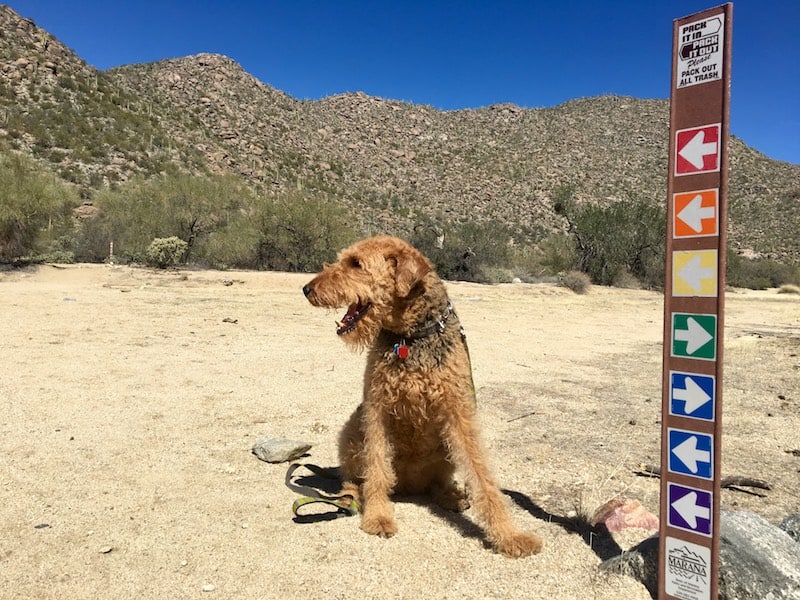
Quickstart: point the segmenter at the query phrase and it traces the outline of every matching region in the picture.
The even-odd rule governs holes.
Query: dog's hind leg
[[[359,407],[350,417],[341,432],[339,438],[339,447],[340,473],[344,482],[338,495],[344,496],[348,495],[353,497],[359,506],[363,506],[363,501],[360,484],[360,476],[363,471],[362,463],[363,437],[360,426],[361,407]]]
[[[442,508],[456,512],[462,512],[468,509],[470,506],[465,489],[454,482],[456,481],[451,481],[447,484],[434,484],[431,488],[431,495],[434,501]]]
[[[535,534],[520,532],[511,520],[506,501],[495,482],[487,465],[483,459],[484,452],[477,435],[474,407],[466,402],[461,402],[458,410],[446,411],[443,432],[454,462],[462,469],[467,480],[473,505],[492,545],[499,552],[511,557],[521,557],[539,553],[544,542]]]
[[[434,502],[444,509],[459,512],[467,510],[470,506],[465,488],[454,481],[455,467],[443,454],[439,460],[428,466],[427,475],[429,481],[428,490]]]

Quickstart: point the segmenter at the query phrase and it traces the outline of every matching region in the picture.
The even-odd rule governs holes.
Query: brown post
[[[659,562],[659,599],[710,600],[718,597],[722,376],[728,176],[728,153],[732,4],[726,4],[673,21],[673,36],[665,286]]]

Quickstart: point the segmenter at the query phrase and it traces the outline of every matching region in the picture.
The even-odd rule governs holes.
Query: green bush
[[[347,246],[359,236],[352,224],[355,219],[346,208],[325,195],[317,195],[296,191],[292,191],[262,203],[252,221],[254,228],[246,235],[246,239],[252,239],[255,243],[252,267],[262,269],[307,272],[318,271],[324,263],[334,259],[338,250]]]
[[[39,255],[34,256],[32,260],[37,263],[71,264],[75,262],[75,256],[73,252],[65,250],[53,250]]]
[[[520,268],[524,270],[527,277],[539,278],[543,276],[554,276],[575,269],[578,264],[578,259],[573,236],[562,233],[555,233],[546,237],[534,248],[524,248],[516,252],[517,257],[516,261],[520,263]]]
[[[777,288],[785,284],[800,285],[800,265],[785,264],[769,259],[749,259],[738,254],[729,247],[726,256],[726,282],[728,286],[752,289],[760,289]]]
[[[433,262],[439,275],[445,279],[489,283],[495,283],[491,275],[505,272],[512,263],[512,249],[511,242],[515,237],[510,228],[498,222],[493,221],[480,224],[471,222],[449,225],[442,229],[427,222],[418,225],[409,241]]]
[[[567,220],[568,229],[574,240],[578,269],[588,274],[594,283],[611,286],[626,271],[647,286],[658,287],[663,286],[664,274],[666,217],[663,207],[659,204],[639,198],[631,198],[614,202],[606,206],[591,203],[577,204],[568,191],[560,190],[558,199],[554,204],[555,211]]]
[[[44,171],[31,159],[15,153],[0,154],[0,262],[10,262],[39,253],[55,240],[71,233],[72,228],[71,209],[78,204],[78,196],[75,190],[52,175]]]
[[[187,243],[186,261],[207,260],[207,242],[209,237],[226,226],[229,220],[250,209],[254,202],[254,194],[234,177],[200,177],[187,174],[161,176],[148,180],[136,179],[114,189],[105,189],[98,192],[93,201],[102,213],[101,222],[85,229],[83,234],[92,238],[80,240],[78,245],[94,253],[105,252],[98,242],[107,249],[109,240],[114,240],[116,253],[123,262],[142,260],[153,238],[177,237]]]
[[[189,247],[187,242],[175,236],[167,238],[155,238],[148,247],[145,254],[147,266],[162,268],[175,267],[183,263],[187,254]]]

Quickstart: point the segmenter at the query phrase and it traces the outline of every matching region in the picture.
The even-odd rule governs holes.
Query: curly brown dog
[[[313,306],[348,309],[341,322],[337,322],[337,335],[358,349],[369,348],[363,391],[363,401],[346,424],[340,436],[339,451],[344,484],[342,492],[360,500],[363,508],[361,528],[368,533],[390,538],[397,530],[390,495],[429,493],[438,505],[461,512],[470,506],[465,492],[452,479],[457,468],[466,478],[468,493],[489,540],[497,551],[515,558],[537,553],[543,545],[539,536],[519,531],[511,521],[507,505],[485,461],[476,423],[476,404],[469,357],[463,331],[442,282],[428,259],[412,246],[397,238],[381,236],[365,239],[340,252],[337,262],[324,267],[323,271],[302,289]]]

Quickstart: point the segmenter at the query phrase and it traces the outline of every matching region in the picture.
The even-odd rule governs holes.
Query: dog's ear
[[[395,278],[396,284],[396,292],[399,297],[407,297],[411,291],[432,269],[430,264],[421,253],[415,250],[409,251],[405,250],[395,254],[396,266]]]

